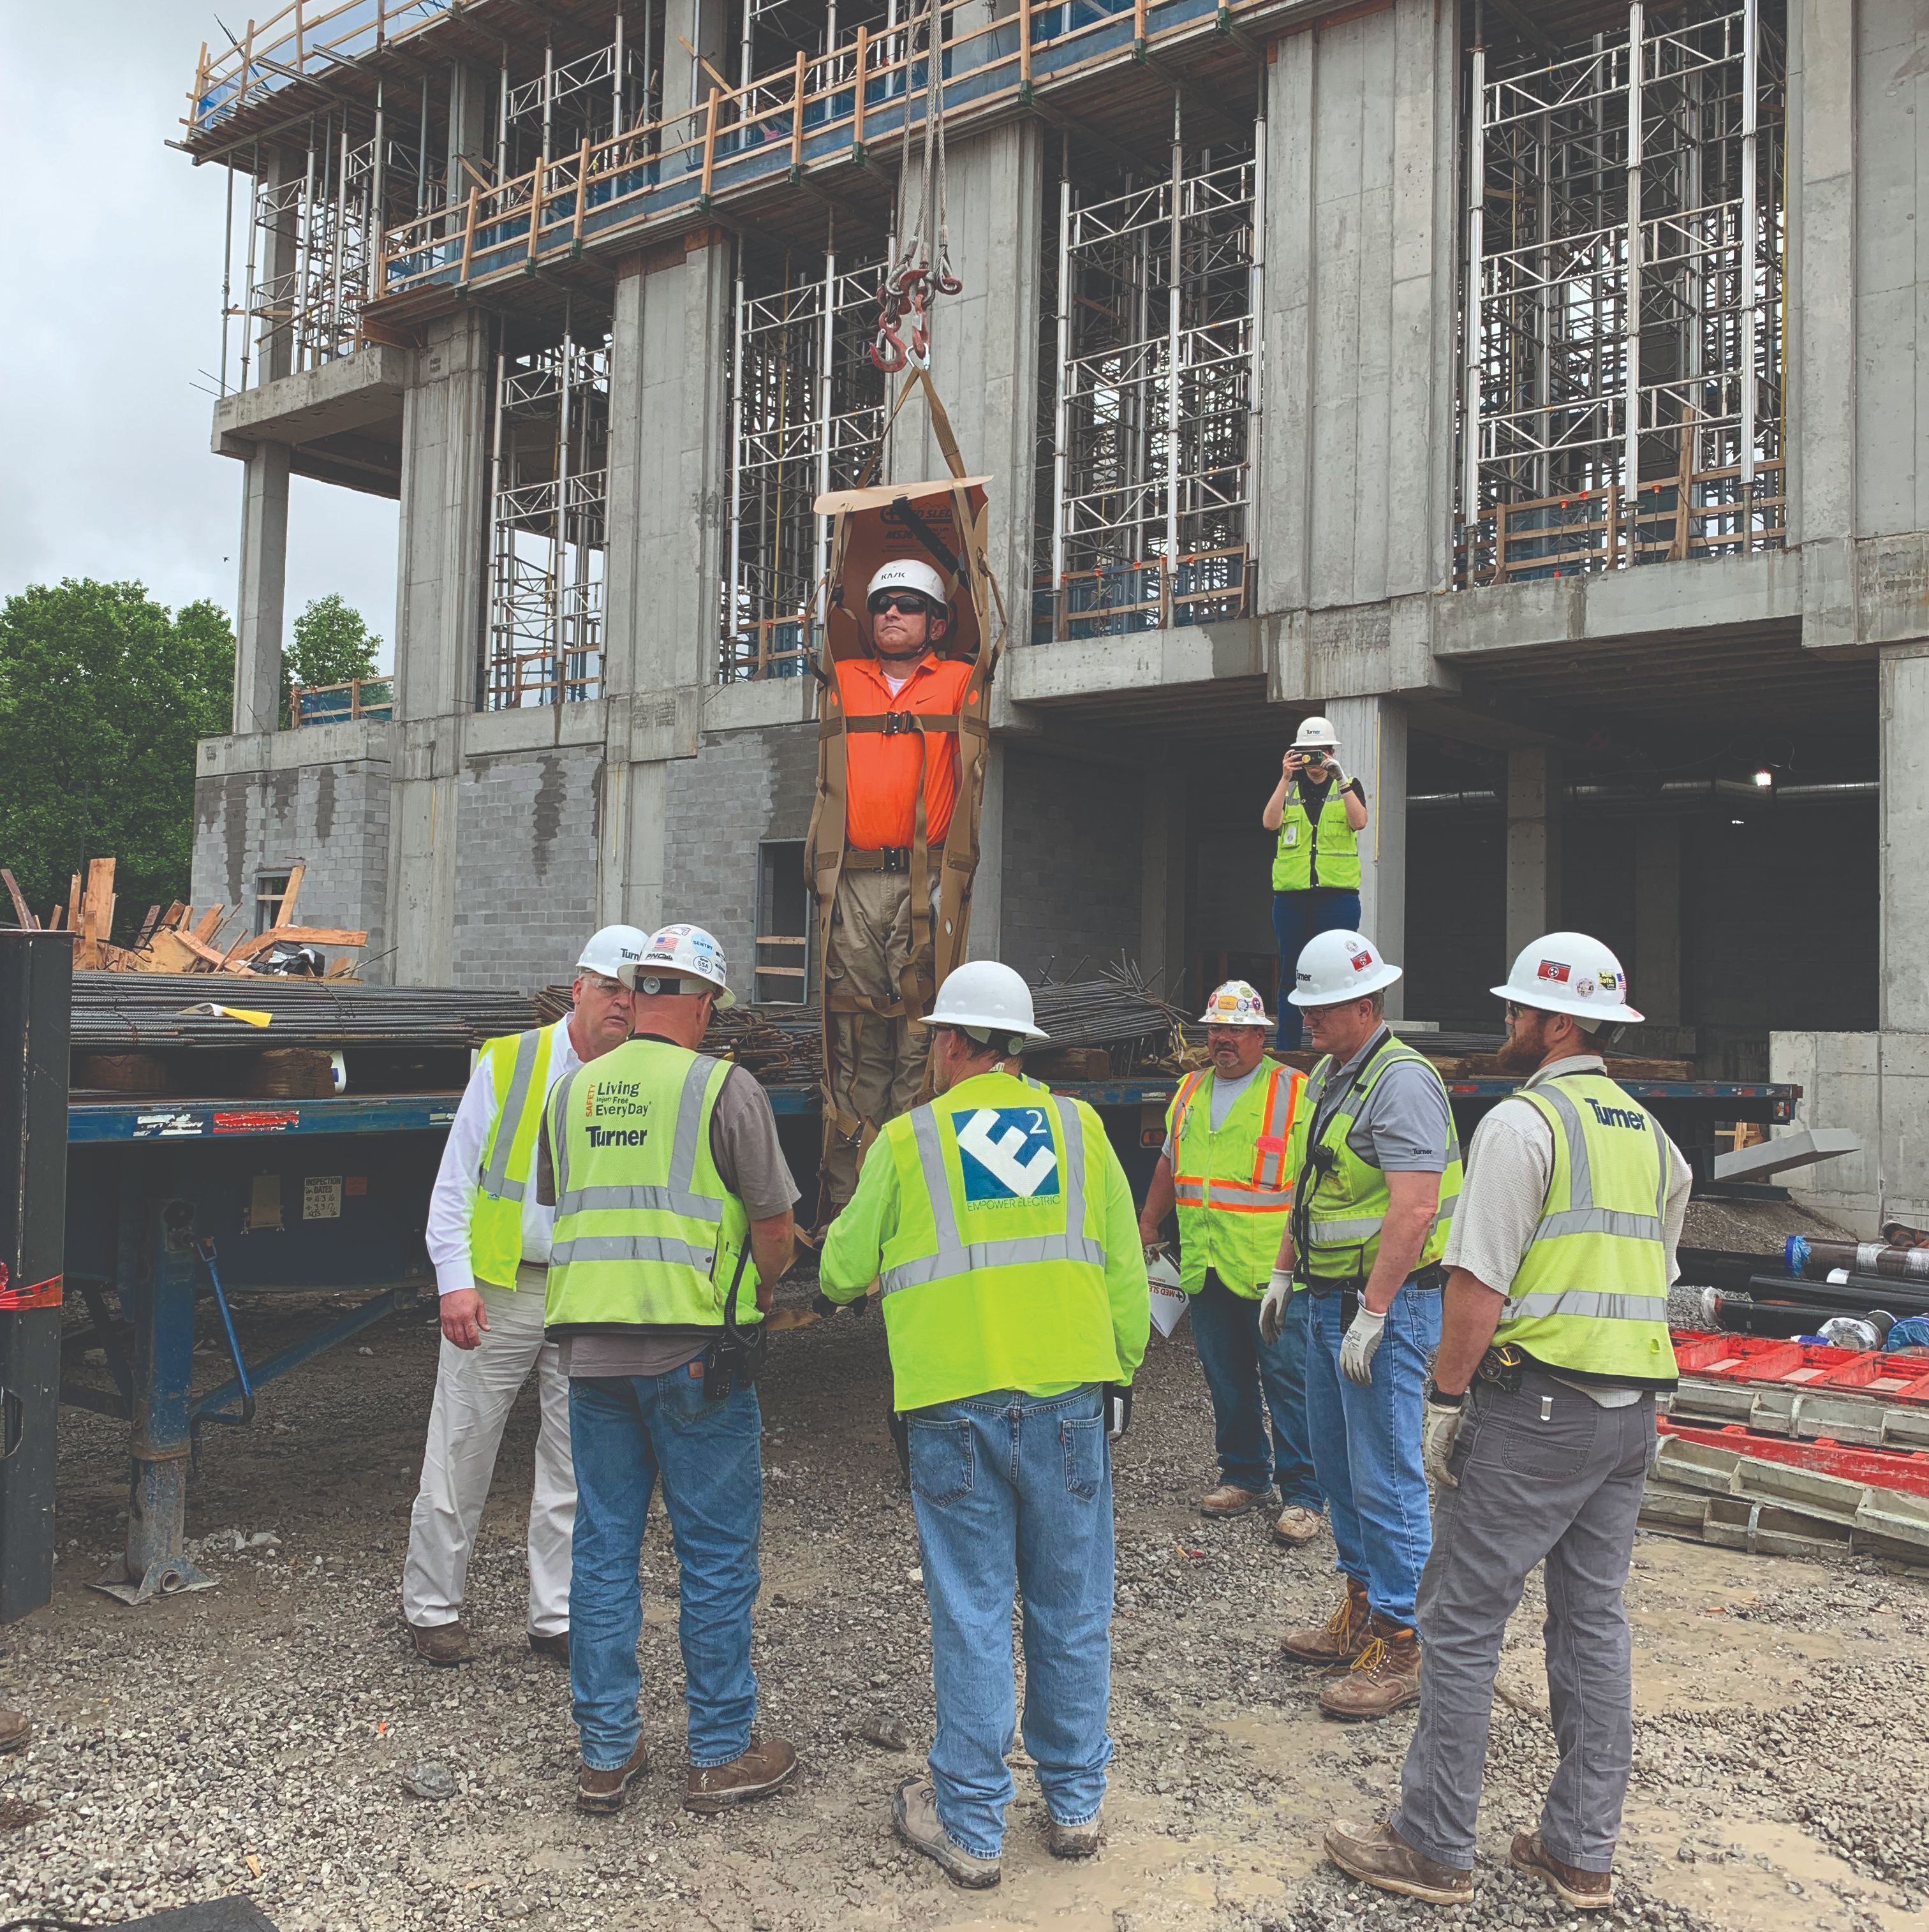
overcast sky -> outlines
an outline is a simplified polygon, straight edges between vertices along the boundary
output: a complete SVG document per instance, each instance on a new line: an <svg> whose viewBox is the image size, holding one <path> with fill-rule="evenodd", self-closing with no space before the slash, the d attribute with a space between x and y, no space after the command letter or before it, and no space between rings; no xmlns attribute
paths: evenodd
<svg viewBox="0 0 1929 1932"><path fill-rule="evenodd" d="M200 44L223 42L213 8L199 0L76 0L52 7L0 0L0 164L7 184L0 291L0 597L66 576L139 580L169 606L212 597L232 615L235 603L242 465L209 452L210 421L219 365L224 174L162 145L178 138ZM384 668L392 644L398 515L392 502L296 478L292 490L287 595L290 622L312 596L339 590L384 638ZM237 0L221 16L238 33L250 0Z"/></svg>

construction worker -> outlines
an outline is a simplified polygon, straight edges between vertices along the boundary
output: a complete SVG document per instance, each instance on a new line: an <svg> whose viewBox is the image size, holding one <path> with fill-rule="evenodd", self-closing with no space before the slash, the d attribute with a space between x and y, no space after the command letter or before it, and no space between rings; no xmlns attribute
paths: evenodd
<svg viewBox="0 0 1929 1932"><path fill-rule="evenodd" d="M1050 1812L1048 1849L1063 1858L1096 1852L1112 1743L1106 1731L1114 1561L1109 1446L1129 1418L1130 1381L1148 1344L1150 1298L1127 1181L1095 1112L1020 1076L1018 1056L1042 1040L1025 982L1008 967L984 960L962 964L949 977L928 1020L936 1099L886 1124L866 1164L854 1197L829 1231L820 1263L825 1294L850 1302L880 1280L897 1414L902 1425L932 1624L937 1726L928 1779L906 1779L893 1803L896 1834L965 1888L987 1888L999 1881L1015 1703L1011 1629L1015 1588L1022 1598L1028 1685L1022 1731Z"/></svg>
<svg viewBox="0 0 1929 1932"><path fill-rule="evenodd" d="M571 1599L572 1696L581 1749L577 1804L585 1812L614 1813L650 1759L638 1724L640 1552L650 1495L660 1480L679 1567L688 1756L685 1808L704 1813L769 1795L793 1777L797 1755L788 1740L753 1734L758 1690L751 1663L752 1610L758 1589L761 1504L760 1416L754 1384L763 1356L762 1317L794 1253L795 1185L782 1151L767 1094L749 1073L698 1051L716 1008L733 1004L722 950L704 928L676 923L652 934L624 974L634 990L634 1036L601 1063L559 1082L544 1120L538 1187L556 1210L547 1305L548 1334L562 1347L580 1496Z"/></svg>
<svg viewBox="0 0 1929 1932"><path fill-rule="evenodd" d="M529 1641L533 1652L568 1661L572 1528L576 1505L566 1376L543 1330L544 1299L554 1215L537 1201L533 1184L538 1130L545 1100L559 1080L619 1046L630 1034L632 996L620 974L640 956L646 935L631 926L605 926L586 943L577 965L570 1015L552 1025L489 1041L481 1050L444 1147L426 1223L426 1247L436 1271L442 1339L420 1486L413 1507L402 1586L403 1606L417 1654L435 1666L468 1664L474 1653L461 1617L468 1566L508 1415L532 1369L538 1372L542 1407L528 1530Z"/></svg>
<svg viewBox="0 0 1929 1932"><path fill-rule="evenodd" d="M911 558L884 564L871 578L866 599L873 656L839 658L834 667L845 722L845 843L833 904L820 912L829 918L824 994L828 1018L827 1096L832 1114L824 1165L823 1216L827 1220L850 1196L865 1148L882 1124L912 1106L924 1079L926 1036L906 1016L928 1010L935 990L932 922L938 903L941 854L958 792L958 717L973 665L937 655L950 621L945 580L932 565Z"/></svg>
<svg viewBox="0 0 1929 1932"><path fill-rule="evenodd" d="M1294 1207L1261 1311L1262 1335L1273 1340L1297 1289L1308 1296L1307 1411L1316 1470L1328 1507L1346 1598L1324 1626L1289 1633L1282 1648L1301 1664L1352 1667L1321 1692L1321 1711L1342 1720L1379 1718L1418 1696L1420 1656L1414 1633L1416 1592L1430 1545L1429 1509L1418 1447L1425 1376L1440 1330L1439 1261L1460 1183L1460 1151L1443 1082L1431 1064L1393 1036L1384 1020L1384 990L1401 975L1361 934L1333 932L1315 938L1298 956L1293 1000L1304 1010L1319 1060L1308 1081Z"/></svg>
<svg viewBox="0 0 1929 1932"><path fill-rule="evenodd" d="M1258 991L1244 981L1228 981L1214 992L1202 1018L1213 1066L1186 1076L1166 1114L1166 1136L1138 1219L1142 1243L1150 1250L1176 1202L1179 1231L1180 1284L1188 1295L1194 1339L1212 1402L1220 1481L1198 1501L1202 1513L1222 1519L1265 1504L1276 1481L1283 1506L1273 1528L1276 1540L1297 1546L1318 1534L1323 1510L1308 1440L1304 1385L1306 1329L1304 1297L1289 1301L1279 1337L1268 1343L1259 1336L1258 1310L1292 1203L1288 1143L1300 1111L1306 1076L1264 1054L1270 1023Z"/></svg>
<svg viewBox="0 0 1929 1932"><path fill-rule="evenodd" d="M1357 929L1361 916L1358 835L1368 823L1368 809L1361 782L1346 776L1340 764L1336 738L1329 719L1317 715L1304 719L1282 762L1282 776L1262 812L1262 824L1278 836L1272 874L1274 925L1279 950L1281 993L1290 992L1298 957L1307 942L1324 931ZM1304 1036L1298 1011L1283 997L1280 1004L1278 1044L1284 1050L1299 1049Z"/></svg>
<svg viewBox="0 0 1929 1932"><path fill-rule="evenodd" d="M1471 1898L1475 1827L1497 1665L1506 1625L1533 1567L1545 1563L1546 1671L1558 1762L1536 1829L1515 1835L1511 1864L1539 1876L1568 1908L1602 1910L1613 1904L1612 1862L1632 1751L1630 1636L1622 1598L1654 1433L1655 1394L1676 1382L1666 1307L1692 1180L1688 1164L1653 1117L1607 1076L1599 1049L1620 1024L1639 1022L1616 956L1588 935L1564 932L1528 946L1496 994L1508 1004L1501 1070L1530 1076L1477 1128L1444 1258L1448 1271L1442 1334L1424 1410L1423 1460L1436 1487L1433 1544L1418 1598L1426 1660L1418 1716L1391 1822L1369 1828L1336 1822L1325 1837L1327 1853L1346 1871L1379 1888L1444 1904Z"/></svg>

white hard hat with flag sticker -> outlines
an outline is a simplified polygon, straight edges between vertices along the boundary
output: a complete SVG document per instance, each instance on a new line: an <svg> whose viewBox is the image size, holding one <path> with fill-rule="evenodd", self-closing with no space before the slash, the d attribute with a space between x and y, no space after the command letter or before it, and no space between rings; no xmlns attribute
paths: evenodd
<svg viewBox="0 0 1929 1932"><path fill-rule="evenodd" d="M1262 998L1254 987L1244 980L1230 980L1220 986L1212 994L1198 1023L1206 1026L1251 1026L1265 1029L1271 1025L1266 1013Z"/></svg>
<svg viewBox="0 0 1929 1932"><path fill-rule="evenodd" d="M686 922L661 927L646 940L639 960L624 968L621 976L637 993L649 996L714 992L718 1010L734 1006L736 998L728 986L726 960L721 945L707 930Z"/></svg>
<svg viewBox="0 0 1929 1932"><path fill-rule="evenodd" d="M1506 984L1490 988L1495 996L1516 1005L1570 1015L1588 1025L1640 1023L1644 1016L1627 1003L1628 982L1617 956L1599 940L1580 932L1552 933L1530 944L1516 958Z"/></svg>
<svg viewBox="0 0 1929 1932"><path fill-rule="evenodd" d="M1300 952L1297 962L1295 990L1288 996L1292 1004L1300 1007L1320 1006L1361 998L1391 986L1402 976L1402 969L1385 961L1377 948L1360 933L1336 928L1315 936Z"/></svg>

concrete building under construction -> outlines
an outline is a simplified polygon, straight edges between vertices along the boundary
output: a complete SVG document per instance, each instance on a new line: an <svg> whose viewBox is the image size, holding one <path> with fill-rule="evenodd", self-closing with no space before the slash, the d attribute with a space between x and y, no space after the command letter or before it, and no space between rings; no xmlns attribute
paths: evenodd
<svg viewBox="0 0 1929 1932"><path fill-rule="evenodd" d="M1813 1171L1813 1197L1854 1221L1929 1215L1929 20L1908 0L302 0L200 59L182 146L230 172L218 449L244 476L234 731L201 747L194 898L271 900L292 857L305 859L304 916L368 929L374 977L522 987L564 977L579 936L603 920L700 920L763 1000L813 992L801 852L814 786L826 488L943 473L921 416L885 431L894 386L873 362L879 273L917 197L928 124L942 107L953 296L935 304L929 352L970 470L992 477L989 554L1011 626L997 678L971 950L1061 976L1125 955L1191 998L1230 972L1275 989L1264 803L1299 717L1323 710L1369 792L1363 924L1407 970L1408 1017L1493 1023L1490 988L1527 938L1579 926L1621 951L1654 1042L1720 1076L1798 1080L1814 1120L1862 1130L1863 1154ZM290 474L400 498L394 676L382 688L309 694L278 730Z"/></svg>

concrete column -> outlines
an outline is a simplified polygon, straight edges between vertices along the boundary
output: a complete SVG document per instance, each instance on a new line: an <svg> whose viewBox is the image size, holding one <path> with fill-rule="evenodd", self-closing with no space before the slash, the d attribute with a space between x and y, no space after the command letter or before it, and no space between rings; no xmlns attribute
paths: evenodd
<svg viewBox="0 0 1929 1932"><path fill-rule="evenodd" d="M991 746L986 769L980 826L980 862L973 883L966 958L972 959L998 959L1003 957L1006 751L1003 742L994 740Z"/></svg>
<svg viewBox="0 0 1929 1932"><path fill-rule="evenodd" d="M258 322L254 380L258 386L285 376L293 370L293 333L289 317L295 304L297 259L297 217L293 207L282 207L262 224L255 298L257 308L268 311ZM278 196L291 182L301 179L302 171L291 154L277 148L269 159L265 185L268 193Z"/></svg>
<svg viewBox="0 0 1929 1932"><path fill-rule="evenodd" d="M286 571L291 450L286 442L262 442L254 445L245 462L236 621L237 646L232 728L238 734L274 732L278 725L283 674Z"/></svg>
<svg viewBox="0 0 1929 1932"><path fill-rule="evenodd" d="M662 98L667 116L704 105L719 73L734 86L739 82L742 0L666 0ZM695 56L699 54L710 64L706 69Z"/></svg>
<svg viewBox="0 0 1929 1932"><path fill-rule="evenodd" d="M1336 734L1340 762L1348 776L1360 778L1369 802L1370 821L1358 838L1361 866L1361 929L1394 964L1406 964L1406 826L1408 727L1406 710L1394 700L1372 697L1337 698L1324 706ZM1387 1012L1395 1018L1403 1013L1403 982L1388 991Z"/></svg>
<svg viewBox="0 0 1929 1932"><path fill-rule="evenodd" d="M1166 770L1150 776L1142 794L1142 866L1138 966L1146 980L1168 999L1178 999L1186 961L1188 818L1186 782L1180 775ZM1185 988L1183 999L1196 1006L1202 1003L1208 988Z"/></svg>
<svg viewBox="0 0 1929 1932"><path fill-rule="evenodd" d="M494 179L495 155L491 121L499 92L499 80L495 71L476 62L458 60L450 63L446 164L448 203L452 209L464 207L476 178L461 164L466 159L485 180Z"/></svg>
<svg viewBox="0 0 1929 1932"><path fill-rule="evenodd" d="M1880 657L1881 905L1879 1023L1883 1031L1929 1034L1929 869L1924 856L1929 853L1929 644L1885 650Z"/></svg>
<svg viewBox="0 0 1929 1932"><path fill-rule="evenodd" d="M1682 826L1678 818L1648 818L1636 821L1634 959L1629 964L1633 1003L1652 1024L1678 1026L1682 1019L1682 982L1681 896Z"/></svg>
<svg viewBox="0 0 1929 1932"><path fill-rule="evenodd" d="M1556 755L1545 747L1512 748L1508 754L1507 797L1507 884L1505 928L1506 958L1508 964L1532 940L1561 926L1561 859L1562 775Z"/></svg>

